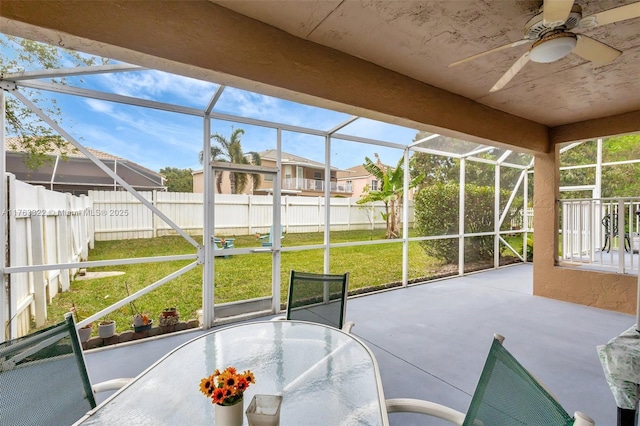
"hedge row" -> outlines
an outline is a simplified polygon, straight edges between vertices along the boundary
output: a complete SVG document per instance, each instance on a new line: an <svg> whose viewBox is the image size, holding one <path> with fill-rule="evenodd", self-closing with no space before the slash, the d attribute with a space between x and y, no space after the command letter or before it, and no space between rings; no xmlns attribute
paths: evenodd
<svg viewBox="0 0 640 426"><path fill-rule="evenodd" d="M415 228L420 236L458 235L459 229L459 194L460 188L458 184L449 183L427 186L420 189L415 198ZM466 233L490 232L494 230L494 197L495 191L493 187L466 184L465 189L465 218L464 229ZM457 238L425 241L420 243L427 255L438 258L448 263L457 263L459 250ZM494 236L489 236L465 238L465 262L470 262L492 259L494 252ZM510 191L502 190L500 194L500 206L502 212L510 195ZM520 213L519 209L511 208L503 223L508 225L512 217ZM511 206L522 206L522 200L517 198Z"/></svg>

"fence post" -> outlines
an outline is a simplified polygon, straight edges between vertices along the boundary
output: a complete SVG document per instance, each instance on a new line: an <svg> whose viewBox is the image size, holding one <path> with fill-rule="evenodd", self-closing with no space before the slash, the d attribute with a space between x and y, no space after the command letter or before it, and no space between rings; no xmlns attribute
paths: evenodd
<svg viewBox="0 0 640 426"><path fill-rule="evenodd" d="M47 304L48 304L46 287L47 283L44 271L33 271L33 276L35 315L36 328L45 324L47 316ZM38 265L45 264L44 252L43 217L38 215L30 216L31 224L31 244L32 260L31 264Z"/></svg>
<svg viewBox="0 0 640 426"><path fill-rule="evenodd" d="M317 197L318 201L318 214L317 218L318 228L317 232L322 232L322 226L321 228L320 218L322 218L323 217L322 212L322 197Z"/></svg>
<svg viewBox="0 0 640 426"><path fill-rule="evenodd" d="M155 214L150 210L146 210L149 211L151 215L152 227L152 237L155 238L158 236L157 230L158 222ZM152 197L151 204L158 208L157 197L157 190L154 189L152 192Z"/></svg>
<svg viewBox="0 0 640 426"><path fill-rule="evenodd" d="M248 201L247 206L248 210L247 214L248 222L248 235L250 235L253 233L252 218L253 199L254 195L249 193L248 197Z"/></svg>
<svg viewBox="0 0 640 426"><path fill-rule="evenodd" d="M8 266L14 266L17 262L17 251L15 238L16 228L16 220L15 211L16 213L15 188L15 175L9 173L8 186L8 220L9 224L8 229L8 245L9 249L8 258ZM17 296L15 288L17 281L15 274L8 274L9 313L8 314L9 327L8 340L18 336L17 300Z"/></svg>
<svg viewBox="0 0 640 426"><path fill-rule="evenodd" d="M57 230L56 235L56 248L57 252L56 259L46 259L49 261L53 260L53 262L47 262L50 263L55 263L56 261L60 263L68 263L71 257L69 253L73 253L73 248L72 239L70 235L70 228L69 223L71 219L71 216L64 215L62 216L58 216L55 221ZM60 275L59 276L61 291L68 291L70 287L70 269L60 269ZM66 210L69 211L71 207L70 199L71 195L70 194L66 194ZM49 294L53 294L57 293L57 289L50 288ZM45 226L45 235L43 241L46 241L47 236Z"/></svg>

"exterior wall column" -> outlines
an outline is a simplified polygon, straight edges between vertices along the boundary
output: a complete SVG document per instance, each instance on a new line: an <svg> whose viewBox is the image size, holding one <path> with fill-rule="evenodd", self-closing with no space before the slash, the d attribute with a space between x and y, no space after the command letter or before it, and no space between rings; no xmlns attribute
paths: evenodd
<svg viewBox="0 0 640 426"><path fill-rule="evenodd" d="M556 254L558 250L558 212L556 200L559 196L559 149L557 144L552 152L545 154L536 154L534 168L534 258L533 291L534 295L631 314L636 314L637 282L636 276L556 266Z"/></svg>

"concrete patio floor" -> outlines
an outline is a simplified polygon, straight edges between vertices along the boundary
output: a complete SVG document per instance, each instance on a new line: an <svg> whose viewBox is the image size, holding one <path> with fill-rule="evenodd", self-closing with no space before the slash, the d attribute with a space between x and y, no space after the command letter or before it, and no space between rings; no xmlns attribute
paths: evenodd
<svg viewBox="0 0 640 426"><path fill-rule="evenodd" d="M532 265L525 264L349 299L347 319L355 322L353 333L365 342L374 352L380 368L386 398L409 397L433 401L466 412L495 332L506 336L505 346L527 368L547 386L568 412L583 411L594 419L597 425L616 425L616 405L605 380L595 348L631 326L636 321L634 316L532 296ZM103 350L89 351L85 354L92 381L97 382L116 377L133 377L170 350L202 332L196 331ZM448 423L413 414L391 414L391 425L439 425Z"/></svg>

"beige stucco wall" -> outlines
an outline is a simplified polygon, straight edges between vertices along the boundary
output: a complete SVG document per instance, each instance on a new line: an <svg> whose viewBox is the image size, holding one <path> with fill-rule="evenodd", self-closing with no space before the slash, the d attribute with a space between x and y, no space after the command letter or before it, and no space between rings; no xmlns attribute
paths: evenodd
<svg viewBox="0 0 640 426"><path fill-rule="evenodd" d="M201 171L193 172L193 193L204 193L204 173ZM223 194L230 194L231 192L228 174L228 172L223 172L221 188ZM215 193L218 193L215 184L214 189Z"/></svg>
<svg viewBox="0 0 640 426"><path fill-rule="evenodd" d="M559 168L555 161L557 154L557 146L553 153L535 155L534 176L534 228L535 232L534 245L534 294L540 296L632 314L636 313L637 276L601 272L556 266L555 259L558 244L557 231L557 201L559 193Z"/></svg>

